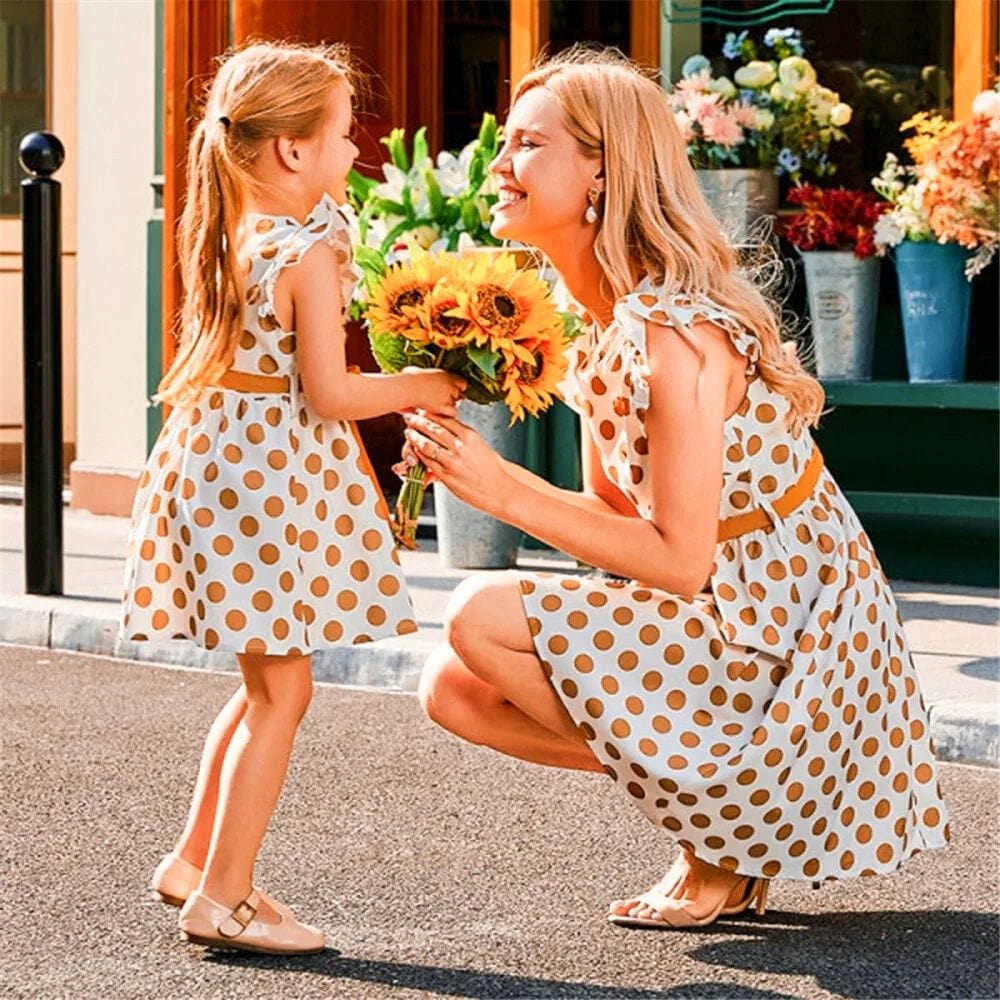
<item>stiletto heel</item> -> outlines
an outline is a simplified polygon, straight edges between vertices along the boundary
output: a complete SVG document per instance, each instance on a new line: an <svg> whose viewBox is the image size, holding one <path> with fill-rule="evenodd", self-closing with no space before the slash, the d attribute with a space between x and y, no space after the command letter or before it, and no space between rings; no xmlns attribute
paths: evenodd
<svg viewBox="0 0 1000 1000"><path fill-rule="evenodd" d="M756 893L756 904L755 911L757 916L764 916L766 909L766 904L770 881L763 879L757 879L755 891Z"/></svg>

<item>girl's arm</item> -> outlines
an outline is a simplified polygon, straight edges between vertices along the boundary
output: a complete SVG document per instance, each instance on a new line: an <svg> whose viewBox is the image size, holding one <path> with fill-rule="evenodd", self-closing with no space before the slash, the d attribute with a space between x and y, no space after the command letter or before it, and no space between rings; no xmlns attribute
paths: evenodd
<svg viewBox="0 0 1000 1000"><path fill-rule="evenodd" d="M707 322L694 326L704 359L673 329L647 323L651 400L646 422L649 444L647 474L652 476L652 519L625 516L616 510L582 509L552 488L542 489L509 475L507 468L479 437L451 419L407 418L420 435L412 437L424 462L462 499L589 564L684 596L700 592L710 573L716 545L722 479L723 439L728 396L735 378L742 379L745 366L725 331ZM426 426L436 421L448 432L434 436ZM433 461L434 441L443 449L444 463ZM453 449L455 435L464 442L458 450Z"/></svg>
<svg viewBox="0 0 1000 1000"><path fill-rule="evenodd" d="M295 266L282 271L276 284L275 298L283 280L291 297L298 363L304 389L311 408L324 419L360 420L391 412L421 407L441 413L457 413L454 404L460 394L461 381L449 374L438 371L405 372L398 374L351 373L347 371L339 269L334 249L321 240L309 247Z"/></svg>

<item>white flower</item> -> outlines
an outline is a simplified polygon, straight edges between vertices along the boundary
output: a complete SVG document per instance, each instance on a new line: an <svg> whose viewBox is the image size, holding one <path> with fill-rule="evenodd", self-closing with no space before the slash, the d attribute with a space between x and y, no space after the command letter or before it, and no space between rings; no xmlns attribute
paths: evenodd
<svg viewBox="0 0 1000 1000"><path fill-rule="evenodd" d="M852 110L850 106L843 102L839 102L830 109L830 123L836 127L841 127L846 125L851 121L852 115Z"/></svg>
<svg viewBox="0 0 1000 1000"><path fill-rule="evenodd" d="M791 92L787 91L780 83L776 82L770 87L769 95L774 102L780 103L789 99Z"/></svg>
<svg viewBox="0 0 1000 1000"><path fill-rule="evenodd" d="M712 79L707 86L707 91L718 94L724 100L730 100L736 96L737 90L732 81L726 75Z"/></svg>
<svg viewBox="0 0 1000 1000"><path fill-rule="evenodd" d="M893 211L883 213L876 221L873 230L874 241L880 255L884 253L887 248L899 245L906 237L906 230L898 213Z"/></svg>
<svg viewBox="0 0 1000 1000"><path fill-rule="evenodd" d="M391 163L383 164L383 173L386 181L376 186L375 192L379 197L401 203L403 188L407 180L407 174Z"/></svg>
<svg viewBox="0 0 1000 1000"><path fill-rule="evenodd" d="M753 127L759 130L768 130L774 125L775 117L771 111L761 108L756 108L754 123Z"/></svg>
<svg viewBox="0 0 1000 1000"><path fill-rule="evenodd" d="M994 90L986 90L977 95L972 104L972 113L977 116L985 116L991 118L1000 117L1000 91Z"/></svg>
<svg viewBox="0 0 1000 1000"><path fill-rule="evenodd" d="M803 93L815 85L817 78L815 70L809 61L801 57L795 56L789 56L780 62L778 68L778 78L785 88L796 93Z"/></svg>
<svg viewBox="0 0 1000 1000"><path fill-rule="evenodd" d="M762 88L772 83L776 76L773 63L760 60L754 60L739 68L734 74L734 79L737 85L754 89Z"/></svg>

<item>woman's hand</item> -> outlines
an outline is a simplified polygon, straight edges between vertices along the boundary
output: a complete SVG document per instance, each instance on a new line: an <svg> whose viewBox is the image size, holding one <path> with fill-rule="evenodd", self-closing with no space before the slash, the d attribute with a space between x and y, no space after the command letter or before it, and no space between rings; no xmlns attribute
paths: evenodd
<svg viewBox="0 0 1000 1000"><path fill-rule="evenodd" d="M438 413L433 414L417 413L404 413L407 445L404 449L404 463L408 448L426 466L433 479L442 481L454 495L471 506L499 517L499 511L508 494L512 481L504 469L502 459L489 447L478 433L458 420Z"/></svg>

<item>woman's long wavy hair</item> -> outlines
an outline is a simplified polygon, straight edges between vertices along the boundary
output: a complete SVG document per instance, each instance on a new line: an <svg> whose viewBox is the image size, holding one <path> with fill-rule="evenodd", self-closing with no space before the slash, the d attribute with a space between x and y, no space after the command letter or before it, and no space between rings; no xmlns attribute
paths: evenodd
<svg viewBox="0 0 1000 1000"><path fill-rule="evenodd" d="M178 230L177 251L183 282L183 300L176 331L178 351L155 396L155 401L183 405L228 369L240 334L244 302L244 275L238 259L239 228L250 194L260 188L251 168L263 142L280 136L309 137L321 126L333 86L347 86L352 94L354 75L347 48L340 45L306 46L280 42L256 42L224 55L206 94L203 116L194 128L187 154L186 199Z"/></svg>
<svg viewBox="0 0 1000 1000"><path fill-rule="evenodd" d="M587 157L603 160L606 187L602 222L594 246L614 300L633 290L635 266L669 291L708 296L760 339L761 354L757 367L764 382L790 400L790 425L794 431L817 422L824 404L824 391L796 357L785 352L781 344L782 312L780 302L769 297L784 273L775 247L754 230L753 244L736 249L729 244L703 195L664 90L617 50L575 46L539 64L519 82L512 100L541 85L554 95L563 110L569 130ZM688 331L682 331L696 351L704 355Z"/></svg>

